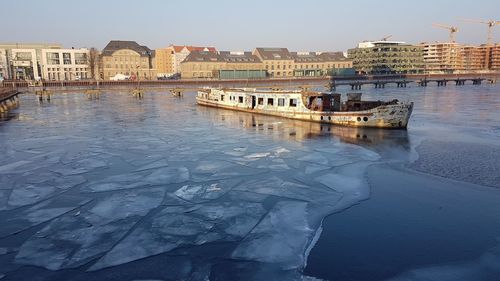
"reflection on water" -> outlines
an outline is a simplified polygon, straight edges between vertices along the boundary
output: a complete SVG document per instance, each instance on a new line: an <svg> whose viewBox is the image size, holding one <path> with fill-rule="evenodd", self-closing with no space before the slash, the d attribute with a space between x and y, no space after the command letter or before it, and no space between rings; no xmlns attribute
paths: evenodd
<svg viewBox="0 0 500 281"><path fill-rule="evenodd" d="M200 114L214 123L219 123L225 126L237 129L244 129L248 131L252 131L270 136L277 140L281 140L304 141L309 139L322 138L333 138L345 143L355 144L365 146L387 145L388 143L402 147L408 147L409 143L408 132L405 130L388 130L372 128L347 127L283 118L237 111L198 106L196 110Z"/></svg>

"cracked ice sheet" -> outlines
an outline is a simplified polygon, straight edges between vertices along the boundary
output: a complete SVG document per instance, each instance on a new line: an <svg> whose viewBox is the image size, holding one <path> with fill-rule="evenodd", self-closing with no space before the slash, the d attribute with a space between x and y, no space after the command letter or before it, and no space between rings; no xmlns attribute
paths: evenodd
<svg viewBox="0 0 500 281"><path fill-rule="evenodd" d="M235 241L248 234L264 214L265 210L260 203L242 203L227 202L223 203L186 206L166 207L142 225L137 228L89 269L96 270L125 263L161 253L168 252L180 246L193 245L199 245L211 242Z"/></svg>
<svg viewBox="0 0 500 281"><path fill-rule="evenodd" d="M0 229L0 237L2 237L22 231L34 226L53 219L91 201L87 198L78 197L66 195L62 195L53 199L45 201L35 205L32 207L10 216L5 222Z"/></svg>
<svg viewBox="0 0 500 281"><path fill-rule="evenodd" d="M162 202L165 191L161 188L151 188L122 192L117 192L110 196L101 199L94 204L90 208L86 208L80 212L67 214L53 221L23 244L15 259L15 263L40 266L52 270L67 268L73 268L83 265L98 255L106 252L114 246L138 220Z"/></svg>
<svg viewBox="0 0 500 281"><path fill-rule="evenodd" d="M86 184L81 190L84 192L98 192L129 189L144 187L151 185L159 185L185 182L189 180L189 170L185 167L161 167L156 169L150 169L148 168L143 171L142 170L137 172L115 175Z"/></svg>
<svg viewBox="0 0 500 281"><path fill-rule="evenodd" d="M319 176L315 180L337 192L341 193L343 195L337 207L340 208L346 208L368 198L370 191L369 185L365 178L367 167L373 163L360 162L336 168L333 173L329 173Z"/></svg>
<svg viewBox="0 0 500 281"><path fill-rule="evenodd" d="M333 190L326 188L324 188L317 184L315 185L305 185L283 180L278 177L274 176L270 178L245 182L233 189L236 191L243 191L276 196L284 198L300 200L322 205L335 206L342 196L342 194Z"/></svg>
<svg viewBox="0 0 500 281"><path fill-rule="evenodd" d="M152 184L163 184L180 183L185 182L189 180L190 176L189 170L185 167L163 167L165 168L160 168L154 171L143 179L143 181Z"/></svg>
<svg viewBox="0 0 500 281"><path fill-rule="evenodd" d="M226 179L228 178L255 175L266 171L266 170L254 168L226 161L215 160L213 161L200 161L193 171L193 180L198 182L210 180Z"/></svg>
<svg viewBox="0 0 500 281"><path fill-rule="evenodd" d="M378 161L381 157L378 153L360 146L352 144L340 143L335 143L330 146L325 146L313 149L317 151L324 153L331 154L327 157L332 157L337 161L346 161L350 163L363 160L368 161ZM331 163L337 166L336 163Z"/></svg>
<svg viewBox="0 0 500 281"><path fill-rule="evenodd" d="M172 194L180 198L190 202L199 203L219 198L231 190L239 181L237 180L222 180L216 183L208 184L198 184L184 185Z"/></svg>
<svg viewBox="0 0 500 281"><path fill-rule="evenodd" d="M238 246L232 254L232 258L237 259L250 260L268 263L273 263L281 265L285 269L300 268L305 265L306 253L309 246L315 235L315 231L311 228L307 219L308 215L308 203L295 201L280 201L275 206L264 218Z"/></svg>
<svg viewBox="0 0 500 281"><path fill-rule="evenodd" d="M52 174L48 174L43 176L38 176L31 174L18 180L19 183L15 184L13 188L9 194L4 192L0 193L0 210L8 210L37 203L57 194L64 190L68 189L86 181L82 176L67 177L61 178L56 177ZM29 184L26 182L34 182L33 184Z"/></svg>
<svg viewBox="0 0 500 281"><path fill-rule="evenodd" d="M60 174L64 176L73 175L84 174L99 168L108 168L108 164L105 160L96 158L86 158L88 159L83 159L73 162L63 165L65 166L51 168L51 171Z"/></svg>

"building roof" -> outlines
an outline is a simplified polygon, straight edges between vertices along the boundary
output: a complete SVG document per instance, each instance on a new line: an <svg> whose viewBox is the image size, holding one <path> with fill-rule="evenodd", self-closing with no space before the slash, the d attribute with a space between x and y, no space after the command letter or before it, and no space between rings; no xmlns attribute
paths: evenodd
<svg viewBox="0 0 500 281"><path fill-rule="evenodd" d="M102 55L106 56L110 56L115 52L119 50L126 49L132 50L140 54L140 56L154 56L154 51L153 51L146 46L142 46L137 43L138 42L133 41L129 41L111 40L102 51Z"/></svg>
<svg viewBox="0 0 500 281"><path fill-rule="evenodd" d="M259 63L261 62L259 58L250 52L235 52L225 51L215 52L194 50L187 56L184 62L216 62L239 63Z"/></svg>
<svg viewBox="0 0 500 281"><path fill-rule="evenodd" d="M292 60L294 59L290 52L289 52L287 48L267 48L259 47L255 49L255 52L258 53L259 57L264 60Z"/></svg>
<svg viewBox="0 0 500 281"><path fill-rule="evenodd" d="M181 52L184 48L188 48L186 49L191 52L194 51L203 51L216 52L216 48L214 47L193 46L181 45L171 45L176 53Z"/></svg>
<svg viewBox="0 0 500 281"><path fill-rule="evenodd" d="M204 51L192 51L184 60L183 62L220 62L223 60L220 60L218 53L214 52Z"/></svg>
<svg viewBox="0 0 500 281"><path fill-rule="evenodd" d="M340 61L347 60L347 59L342 52L323 52L319 53L313 52L291 52L291 54L294 58L295 62L321 62L336 61Z"/></svg>
<svg viewBox="0 0 500 281"><path fill-rule="evenodd" d="M323 52L318 56L320 57L324 60L322 61L339 61L348 60L348 59L344 54L343 52Z"/></svg>
<svg viewBox="0 0 500 281"><path fill-rule="evenodd" d="M246 63L259 63L262 61L255 55L254 55L250 52L236 52L223 51L219 52L219 57L223 60L227 62Z"/></svg>

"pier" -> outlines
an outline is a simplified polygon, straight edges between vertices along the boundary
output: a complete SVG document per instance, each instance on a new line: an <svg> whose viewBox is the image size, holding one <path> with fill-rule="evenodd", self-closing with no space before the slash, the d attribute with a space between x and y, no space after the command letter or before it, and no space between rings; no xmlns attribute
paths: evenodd
<svg viewBox="0 0 500 281"><path fill-rule="evenodd" d="M18 96L19 92L16 90L10 89L0 88L0 114L4 114L11 110L11 109L16 108L19 106L19 100Z"/></svg>
<svg viewBox="0 0 500 281"><path fill-rule="evenodd" d="M334 90L342 86L352 90L361 90L366 87L373 87L377 89L382 89L390 86L400 88L406 88L412 85L423 87L431 85L442 87L450 85L459 86L471 85L492 84L497 83L500 73L489 73L487 74L425 74L403 75L369 75L306 77L280 78L242 79L191 79L169 80L148 80L134 81L130 80L122 81L97 81L93 80L75 81L49 81L30 83L25 81L3 82L4 88L25 92L34 92L43 100L50 100L51 93L59 91L66 92L85 92L92 99L98 99L100 91L131 91L132 95L141 98L145 91L166 90L176 97L182 97L184 92L196 90L205 87L245 87L258 88L262 87L271 88L284 88L313 87L324 86L329 83L328 87ZM140 89L142 93L134 92L134 89Z"/></svg>

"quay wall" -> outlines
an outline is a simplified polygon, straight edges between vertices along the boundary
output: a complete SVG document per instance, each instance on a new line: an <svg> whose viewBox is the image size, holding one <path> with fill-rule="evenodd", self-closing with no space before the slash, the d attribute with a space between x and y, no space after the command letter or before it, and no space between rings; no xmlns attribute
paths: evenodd
<svg viewBox="0 0 500 281"><path fill-rule="evenodd" d="M119 81L97 81L93 80L75 81L46 81L42 82L12 81L4 81L2 84L3 88L16 89L20 91L35 91L45 89L55 91L88 90L90 89L115 90L139 88L164 89L195 89L208 86L213 87L279 87L313 85L327 85L330 79L340 82L359 81L385 81L405 80L409 81L430 80L483 79L498 80L500 77L500 72L495 73L433 74L384 75L370 75L310 77L310 78L303 77L252 79L191 79L169 80Z"/></svg>

